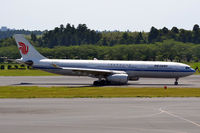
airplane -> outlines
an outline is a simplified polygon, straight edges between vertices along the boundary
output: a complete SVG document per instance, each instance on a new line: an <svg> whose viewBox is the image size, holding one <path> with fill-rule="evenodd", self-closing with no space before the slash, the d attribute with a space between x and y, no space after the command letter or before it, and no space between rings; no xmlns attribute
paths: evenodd
<svg viewBox="0 0 200 133"><path fill-rule="evenodd" d="M136 81L140 78L174 78L175 80L174 85L178 85L178 78L185 77L191 75L196 72L190 66L182 63L172 62L147 61L130 61L108 60L99 60L95 58L94 60L82 60L60 59L49 59L40 54L29 42L30 41L26 40L22 34L15 34L14 37L21 55L21 59L15 59L19 63L23 63L34 68L40 69L48 72L62 75L79 76L87 76L95 78L98 78L98 80L93 82L93 86L107 85L112 84L123 85L127 84L129 80L132 81Z"/></svg>

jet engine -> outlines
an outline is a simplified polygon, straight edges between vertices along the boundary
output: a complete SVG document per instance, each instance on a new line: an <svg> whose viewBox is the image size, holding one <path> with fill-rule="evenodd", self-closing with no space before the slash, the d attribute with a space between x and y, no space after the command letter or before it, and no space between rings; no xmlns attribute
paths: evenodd
<svg viewBox="0 0 200 133"><path fill-rule="evenodd" d="M128 75L126 74L115 74L111 75L107 77L107 81L111 82L113 84L127 84L128 80Z"/></svg>
<svg viewBox="0 0 200 133"><path fill-rule="evenodd" d="M28 60L24 62L26 65L31 66L33 65L33 61L32 60Z"/></svg>

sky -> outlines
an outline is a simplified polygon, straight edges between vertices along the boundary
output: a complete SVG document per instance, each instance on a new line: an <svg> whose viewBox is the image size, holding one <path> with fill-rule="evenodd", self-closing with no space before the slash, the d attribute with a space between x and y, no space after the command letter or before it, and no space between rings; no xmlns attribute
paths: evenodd
<svg viewBox="0 0 200 133"><path fill-rule="evenodd" d="M190 30L193 28L194 24L200 24L200 0L0 0L0 26L6 26L10 28L20 29L35 30L51 30L58 27L62 24L67 25L65 24L69 23L76 26L79 24L86 24L88 28L101 31L107 30L134 31L149 31L152 26L153 26L159 29L165 27L170 29L174 26Z"/></svg>

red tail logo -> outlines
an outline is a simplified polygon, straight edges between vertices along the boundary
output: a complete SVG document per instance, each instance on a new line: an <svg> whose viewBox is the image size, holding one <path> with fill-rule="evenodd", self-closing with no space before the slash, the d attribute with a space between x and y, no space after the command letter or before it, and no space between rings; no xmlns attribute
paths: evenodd
<svg viewBox="0 0 200 133"><path fill-rule="evenodd" d="M20 42L18 43L20 47L19 46L19 50L20 50L22 54L26 55L27 54L29 50L29 46L26 45L22 42Z"/></svg>

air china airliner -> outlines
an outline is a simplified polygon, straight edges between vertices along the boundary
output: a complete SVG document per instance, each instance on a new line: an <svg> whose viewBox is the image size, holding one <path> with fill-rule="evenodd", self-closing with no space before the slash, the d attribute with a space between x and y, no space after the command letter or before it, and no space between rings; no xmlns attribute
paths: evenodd
<svg viewBox="0 0 200 133"><path fill-rule="evenodd" d="M139 80L139 78L174 78L175 80L174 84L178 86L178 78L192 75L196 71L189 66L185 64L172 62L168 62L146 61L125 61L103 60L72 60L64 59L66 60L60 59L49 59L40 54L24 37L24 36L20 34L13 35L14 36L22 58L15 61L25 64L41 70L62 75L81 76L87 76L99 79L92 84L98 87L98 85L117 84L127 84L128 80L133 81Z"/></svg>

